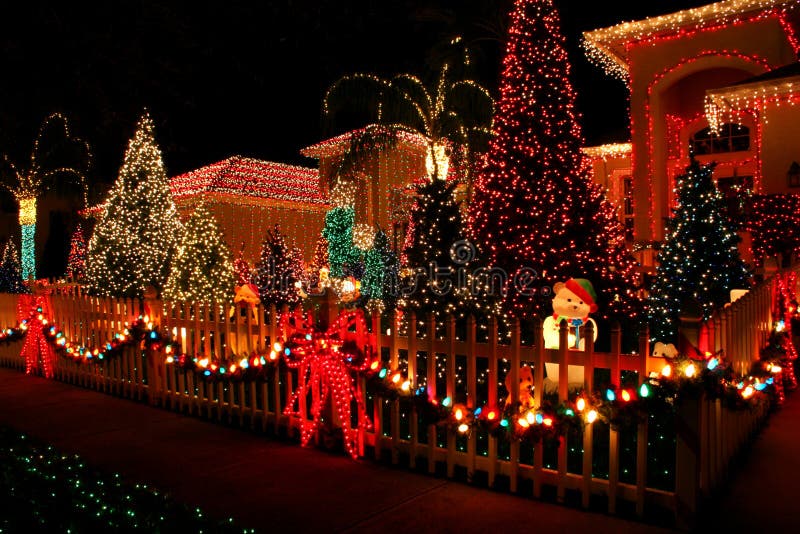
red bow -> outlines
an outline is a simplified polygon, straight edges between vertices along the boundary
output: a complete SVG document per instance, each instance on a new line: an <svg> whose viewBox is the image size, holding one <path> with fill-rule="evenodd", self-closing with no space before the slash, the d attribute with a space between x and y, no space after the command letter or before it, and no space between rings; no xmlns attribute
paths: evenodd
<svg viewBox="0 0 800 534"><path fill-rule="evenodd" d="M318 331L300 318L294 318L296 324L291 324L292 314L285 314L281 320L284 332L289 332L285 346L284 358L288 366L298 370L298 386L284 411L285 415L299 417L302 423L301 432L302 445L306 445L320 426L327 399L331 399L333 408L341 421L345 448L354 459L358 456L359 433L372 429L372 425L367 416L354 375L367 370L371 364L372 345L362 310L343 312L325 333ZM306 398L309 391L316 391L311 409L312 420L295 407L301 398ZM356 400L358 413L358 428L351 427L351 401ZM350 331L355 326L355 332Z"/></svg>

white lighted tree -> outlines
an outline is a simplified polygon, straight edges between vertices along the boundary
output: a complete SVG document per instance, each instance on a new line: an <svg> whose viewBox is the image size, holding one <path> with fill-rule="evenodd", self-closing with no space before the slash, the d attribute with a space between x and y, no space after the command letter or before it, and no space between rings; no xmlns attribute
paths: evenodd
<svg viewBox="0 0 800 534"><path fill-rule="evenodd" d="M149 114L145 113L138 122L136 133L129 142L118 178L107 198L89 244L86 272L87 283L90 291L98 295L140 297L148 285L162 290L168 276L170 264L176 250L181 233L181 226L169 187L169 182L159 149L154 138L154 124Z"/></svg>

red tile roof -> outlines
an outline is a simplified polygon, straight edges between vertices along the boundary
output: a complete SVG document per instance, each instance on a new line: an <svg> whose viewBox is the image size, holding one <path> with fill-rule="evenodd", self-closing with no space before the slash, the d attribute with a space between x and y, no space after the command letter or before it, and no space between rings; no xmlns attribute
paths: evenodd
<svg viewBox="0 0 800 534"><path fill-rule="evenodd" d="M172 178L170 184L175 201L197 195L211 193L242 196L312 204L326 205L328 201L320 189L318 170L309 168L265 161L239 156L233 156L224 160Z"/></svg>

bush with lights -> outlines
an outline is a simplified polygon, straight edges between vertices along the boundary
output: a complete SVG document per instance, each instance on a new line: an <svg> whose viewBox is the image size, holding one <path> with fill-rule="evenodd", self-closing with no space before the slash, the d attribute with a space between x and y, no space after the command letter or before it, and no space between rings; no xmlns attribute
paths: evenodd
<svg viewBox="0 0 800 534"><path fill-rule="evenodd" d="M86 242L81 225L79 223L72 235L70 243L70 249L67 261L66 277L74 281L79 281L83 279L85 275L87 250L86 246Z"/></svg>
<svg viewBox="0 0 800 534"><path fill-rule="evenodd" d="M636 294L640 283L636 271L636 263L626 249L624 235L614 207L592 181L588 162L581 151L584 142L575 105L575 93L569 80L570 68L558 14L551 0L517 0L511 14L509 36L503 65L495 133L485 166L478 178L473 202L470 206L470 226L478 245L488 256L488 266L504 269L508 274L506 309L521 318L550 315L550 295L542 290L571 277L592 280L598 295L599 319L634 320L641 315L642 304Z"/></svg>
<svg viewBox="0 0 800 534"><path fill-rule="evenodd" d="M302 279L302 264L298 264L296 256L287 246L285 236L281 232L279 226L275 224L274 231L268 231L261 249L259 262L255 266L254 283L257 287L261 301L266 304L273 304L280 309L285 304L291 308L299 304L301 299L295 284Z"/></svg>
<svg viewBox="0 0 800 534"><path fill-rule="evenodd" d="M0 292L7 293L25 293L29 291L23 282L22 271L19 258L16 247L10 238L3 249L2 259L0 259Z"/></svg>
<svg viewBox="0 0 800 534"><path fill-rule="evenodd" d="M232 298L235 280L229 250L214 218L203 203L197 205L183 228L183 234L164 292L164 298L171 300L178 300L194 302L226 302Z"/></svg>
<svg viewBox="0 0 800 534"><path fill-rule="evenodd" d="M234 275L237 285L240 286L251 283L253 275L253 268L245 257L245 244L243 241L238 255L233 264Z"/></svg>
<svg viewBox="0 0 800 534"><path fill-rule="evenodd" d="M664 342L677 342L679 315L683 304L691 300L695 301L701 306L704 319L708 319L714 310L729 302L731 288L750 288L750 273L739 255L737 245L739 238L725 214L724 200L712 180L713 166L703 166L693 158L687 172L677 178L677 191L679 206L668 223L666 240L659 254L655 280L650 290L648 311L651 331L651 339Z"/></svg>
<svg viewBox="0 0 800 534"><path fill-rule="evenodd" d="M122 297L141 297L149 284L161 291L167 279L171 261L176 251L181 227L160 152L154 137L154 123L147 112L138 121L136 133L129 142L118 178L103 205L103 209L89 244L86 269L86 281L89 291L96 295Z"/></svg>

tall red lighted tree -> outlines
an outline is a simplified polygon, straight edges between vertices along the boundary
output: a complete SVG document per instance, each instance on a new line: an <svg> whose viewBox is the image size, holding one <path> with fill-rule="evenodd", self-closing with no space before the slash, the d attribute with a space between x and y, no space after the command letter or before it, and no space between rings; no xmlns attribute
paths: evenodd
<svg viewBox="0 0 800 534"><path fill-rule="evenodd" d="M623 231L615 215L615 210L590 178L588 162L581 153L583 139L574 104L575 94L569 80L570 66L557 12L551 0L516 0L512 13L493 140L486 165L477 181L474 201L470 207L470 218L473 236L488 254L491 267L504 269L508 275L506 304L509 311L523 318L552 313L550 298L543 289L572 277L589 279L598 293L599 316L605 318L635 317L641 313L634 259L626 251Z"/></svg>

